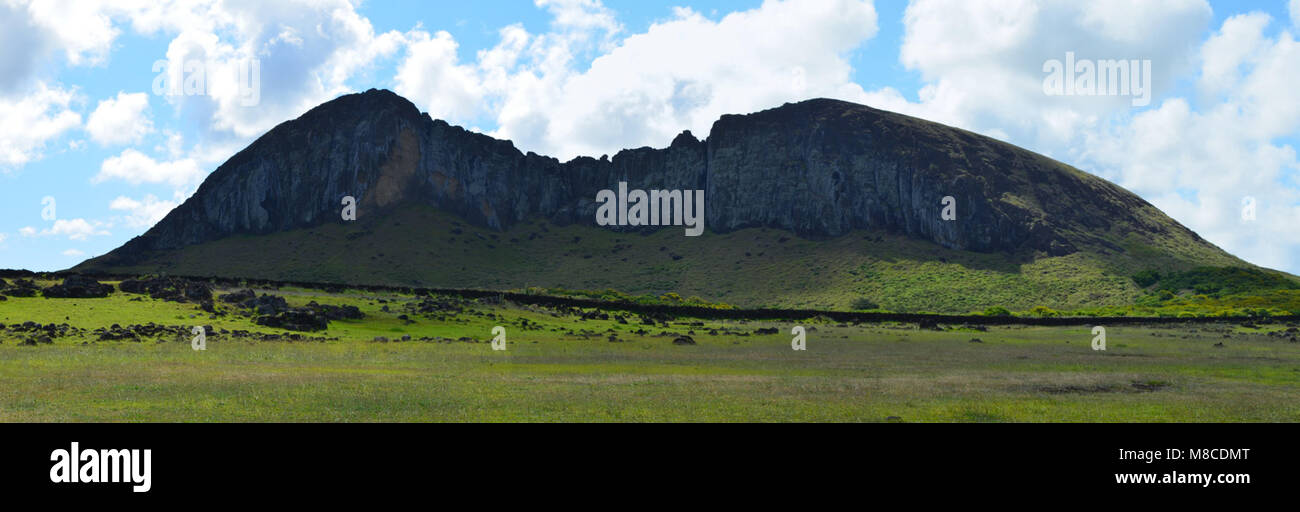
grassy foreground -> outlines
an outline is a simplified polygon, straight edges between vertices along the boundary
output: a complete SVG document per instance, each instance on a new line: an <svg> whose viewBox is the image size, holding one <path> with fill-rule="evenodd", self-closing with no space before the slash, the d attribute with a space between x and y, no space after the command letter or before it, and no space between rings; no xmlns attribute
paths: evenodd
<svg viewBox="0 0 1300 512"><path fill-rule="evenodd" d="M1300 421L1300 345L1266 333L1290 326L1217 324L1177 327L1110 326L1106 352L1092 351L1090 328L947 326L945 331L921 330L914 325L851 325L807 318L807 351L790 350L792 323L669 319L667 325L616 311L580 311L438 299L447 307L421 314L408 309L424 298L287 289L274 291L296 306L311 302L358 305L366 319L332 321L322 341L258 341L231 335L236 330L267 334L286 332L257 326L229 305L218 305L220 316L203 313L196 305L161 301L120 292L103 299L10 298L0 303L0 366L0 421L1028 421ZM152 322L177 326L209 325L215 330L202 353L191 350L188 337L173 335L137 341L98 341L94 328ZM25 322L69 324L74 330L49 344L22 345L28 335L11 327ZM488 342L494 325L507 327L508 351L493 351ZM696 346L672 343L681 334L694 338Z"/></svg>

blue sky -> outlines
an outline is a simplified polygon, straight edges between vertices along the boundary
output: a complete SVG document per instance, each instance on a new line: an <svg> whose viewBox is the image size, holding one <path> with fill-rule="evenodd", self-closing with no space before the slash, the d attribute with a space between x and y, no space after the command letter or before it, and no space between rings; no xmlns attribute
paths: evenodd
<svg viewBox="0 0 1300 512"><path fill-rule="evenodd" d="M717 114L754 111L819 95L846 99L972 129L1052 156L1127 186L1218 245L1253 262L1300 273L1300 186L1294 148L1299 147L1296 73L1300 68L1294 1L1184 2L1090 2L1087 7L1049 0L1017 6L975 2L826 0L678 2L565 0L471 2L302 0L269 8L257 2L181 1L150 9L147 2L0 1L0 268L62 269L121 245L191 194L205 175L265 130L339 94L376 87L394 89L437 117L515 141L519 147L566 158L642 145L664 146L683 128L703 136ZM1156 92L1149 106L1137 108L1112 98L1054 98L1032 92L1043 77L1038 65L1065 49L1087 58L1147 58L1155 64ZM229 64L257 59L261 67L261 102L248 108L219 95L175 98L153 93L154 63L171 55ZM1256 218L1247 221L1238 212L1245 196L1256 202ZM43 216L46 196L55 198L54 217Z"/></svg>

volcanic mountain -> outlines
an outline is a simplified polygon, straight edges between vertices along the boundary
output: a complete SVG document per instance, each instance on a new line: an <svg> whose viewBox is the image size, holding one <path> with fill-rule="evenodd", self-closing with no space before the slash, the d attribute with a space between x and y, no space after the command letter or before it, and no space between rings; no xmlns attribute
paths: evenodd
<svg viewBox="0 0 1300 512"><path fill-rule="evenodd" d="M1025 309L1035 305L1066 308L1130 302L1143 292L1128 276L1142 270L1180 270L1200 266L1251 266L1207 242L1136 195L1102 179L1036 153L960 129L843 101L814 99L746 115L722 115L704 141L684 131L666 147L622 150L611 158L582 157L566 162L516 149L513 144L432 119L402 97L383 89L338 97L272 129L211 173L195 194L142 235L111 252L78 265L75 271L120 274L157 273L343 283L510 289L533 287L616 291L633 294L675 293L739 305L847 308L864 298L890 310L964 312L994 305ZM596 226L597 193L617 189L622 181L629 189L705 191L704 236L686 237L681 229ZM355 222L341 217L345 195L357 200Z"/></svg>

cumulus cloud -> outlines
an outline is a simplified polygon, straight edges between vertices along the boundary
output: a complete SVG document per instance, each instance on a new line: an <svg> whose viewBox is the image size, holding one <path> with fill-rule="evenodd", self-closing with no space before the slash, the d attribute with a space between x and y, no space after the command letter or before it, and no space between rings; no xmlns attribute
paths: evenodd
<svg viewBox="0 0 1300 512"><path fill-rule="evenodd" d="M1294 27L1300 28L1300 0L1290 0L1289 7L1292 22Z"/></svg>
<svg viewBox="0 0 1300 512"><path fill-rule="evenodd" d="M1300 236L1292 230L1300 194L1292 180L1297 166L1295 149L1280 142L1300 130L1300 99L1292 85L1300 81L1300 51L1288 31L1270 39L1266 32L1273 19L1261 12L1229 17L1207 40L1201 35L1210 17L1209 7L1201 0L1149 2L1029 2L997 8L981 3L918 0L909 5L904 18L905 34L899 62L921 74L925 84L914 101L893 90L870 91L867 102L886 108L990 134L1057 157L1108 178L1144 196L1167 213L1228 251L1262 265L1294 269L1294 256L1300 249ZM1067 51L1082 59L1151 59L1157 100L1148 109L1133 109L1126 97L1051 97L1042 92L1044 61L1063 58ZM1197 98L1166 97L1180 78L1194 77ZM1247 220L1241 213L1247 203L1256 205L1256 220Z"/></svg>
<svg viewBox="0 0 1300 512"><path fill-rule="evenodd" d="M54 43L43 30L37 27L22 5L8 2L0 1L0 48L11 49L20 48L24 51L0 51L0 95L11 93L25 85L33 78L40 62L52 52Z"/></svg>
<svg viewBox="0 0 1300 512"><path fill-rule="evenodd" d="M71 240L85 240L92 236L107 236L112 234L106 230L108 226L104 223L97 221L90 221L80 218L74 219L60 219L55 221L51 227L38 232L33 228L29 227L23 228L22 233L26 236L65 236Z"/></svg>
<svg viewBox="0 0 1300 512"><path fill-rule="evenodd" d="M153 226L178 205L178 201L161 200L153 195L147 195L141 200L137 200L124 196L119 196L111 202L109 208L113 210L126 212L126 224L131 227L138 228L147 228Z"/></svg>
<svg viewBox="0 0 1300 512"><path fill-rule="evenodd" d="M91 180L94 184L113 179L120 179L132 184L153 183L166 183L179 188L200 181L204 175L195 160L188 158L170 161L157 161L137 150L128 148L119 155L107 159L102 163L100 172Z"/></svg>
<svg viewBox="0 0 1300 512"><path fill-rule="evenodd" d="M891 89L871 91L865 99L876 106L977 131L1038 148L1064 148L1081 132L1095 129L1109 116L1131 114L1132 96L1050 96L1044 93L1045 65L1049 60L1065 61L1068 52L1087 60L1135 59L1152 61L1152 86L1157 94L1173 88L1177 78L1195 69L1195 48L1213 14L1205 0L1168 0L1136 3L1112 0L1090 2L1013 0L996 4L948 0L915 0L906 8L900 61L907 69L919 72L925 82L914 101Z"/></svg>
<svg viewBox="0 0 1300 512"><path fill-rule="evenodd" d="M871 1L768 0L756 9L732 13L716 21L690 9L680 8L642 33L621 36L622 28L603 5L595 1L537 1L554 16L550 33L530 34L518 24L501 29L498 45L478 53L476 64L457 63L454 42L445 33L420 39L408 51L398 74L398 90L435 116L446 115L454 122L463 122L480 113L463 106L481 95L480 103L498 127L492 135L513 140L519 147L567 159L579 155L596 155L644 145L664 146L684 128L706 136L714 120L724 113L753 112L791 100L823 96L851 99L863 99L864 91L852 81L848 54L877 34L877 16ZM600 53L585 70L577 68L578 57L591 50Z"/></svg>
<svg viewBox="0 0 1300 512"><path fill-rule="evenodd" d="M41 158L46 142L81 125L81 116L69 108L74 96L72 92L40 84L32 94L13 100L0 97L0 126L0 169L21 166L31 161Z"/></svg>
<svg viewBox="0 0 1300 512"><path fill-rule="evenodd" d="M866 103L989 134L1061 159L1112 180L1142 195L1167 213L1220 246L1255 263L1296 271L1294 255L1300 252L1300 235L1292 227L1300 215L1296 151L1284 142L1300 131L1300 96L1293 91L1300 78L1300 52L1290 32L1270 38L1266 33L1273 20L1261 12L1230 17L1206 40L1203 35L1212 14L1203 0L1173 0L1134 3L1110 0L1096 2L1014 1L997 5L965 1L914 0L906 10L900 64L921 74L923 85L914 100L891 88L866 92ZM1067 51L1082 59L1151 59L1156 100L1147 109L1134 109L1126 97L1047 96L1042 90L1046 60L1063 59ZM1179 80L1194 80L1196 98L1167 97ZM1252 201L1256 209L1255 221L1243 218L1243 208Z"/></svg>
<svg viewBox="0 0 1300 512"><path fill-rule="evenodd" d="M1296 149L1283 141L1300 133L1300 98L1293 86L1300 80L1300 46L1288 31L1270 39L1265 32L1272 21L1268 15L1254 13L1230 17L1201 47L1201 74L1197 83L1202 107L1194 110L1186 98L1170 98L1155 109L1136 115L1130 124L1122 124L1089 138L1085 161L1115 176L1119 183L1145 195L1154 204L1223 248L1261 265L1295 270L1294 256L1300 252L1300 235L1293 227L1300 214L1300 189L1296 188L1295 176L1300 170ZM1248 203L1256 210L1253 220L1241 215Z"/></svg>
<svg viewBox="0 0 1300 512"><path fill-rule="evenodd" d="M31 24L43 31L52 39L71 65L100 65L106 58L113 42L120 33L111 21L112 8L97 0L47 0L23 3Z"/></svg>
<svg viewBox="0 0 1300 512"><path fill-rule="evenodd" d="M436 118L449 119L471 119L479 112L483 91L476 69L472 66L458 64L456 53L458 46L450 34L444 31L440 31L433 35L423 32L413 32L407 51L407 58L398 66L395 78L395 91L414 101Z"/></svg>
<svg viewBox="0 0 1300 512"><path fill-rule="evenodd" d="M125 144L140 141L144 136L153 131L153 124L145 112L149 105L146 93L131 93L119 92L116 97L100 101L97 107L89 117L85 128L94 141L102 145L110 145Z"/></svg>
<svg viewBox="0 0 1300 512"><path fill-rule="evenodd" d="M177 33L168 46L165 59L182 73L182 81L196 76L187 66L203 70L204 94L184 94L168 96L183 114L208 129L207 137L247 139L330 98L349 91L347 80L379 58L396 52L405 42L404 35L395 31L377 35L369 21L356 12L354 6L346 0L301 0L293 2L249 2L171 6L165 9L139 9L130 14L138 30Z"/></svg>

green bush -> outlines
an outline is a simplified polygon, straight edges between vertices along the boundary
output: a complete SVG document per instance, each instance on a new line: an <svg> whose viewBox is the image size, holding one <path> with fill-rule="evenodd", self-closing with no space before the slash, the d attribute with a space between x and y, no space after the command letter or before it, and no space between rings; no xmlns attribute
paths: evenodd
<svg viewBox="0 0 1300 512"><path fill-rule="evenodd" d="M1044 306L1036 306L1030 310L1030 314L1036 317L1043 318L1053 317L1060 316L1058 312L1052 309L1048 308Z"/></svg>
<svg viewBox="0 0 1300 512"><path fill-rule="evenodd" d="M879 305L869 299L864 297L860 297L852 301L850 308L856 310L870 310L879 309Z"/></svg>
<svg viewBox="0 0 1300 512"><path fill-rule="evenodd" d="M983 313L984 316L999 317L1007 317L1012 316L1012 313L1007 309L1003 307L999 306L994 306L986 309Z"/></svg>
<svg viewBox="0 0 1300 512"><path fill-rule="evenodd" d="M1160 280L1161 276L1156 270L1144 270L1133 275L1132 279L1139 287L1146 288L1154 284Z"/></svg>

